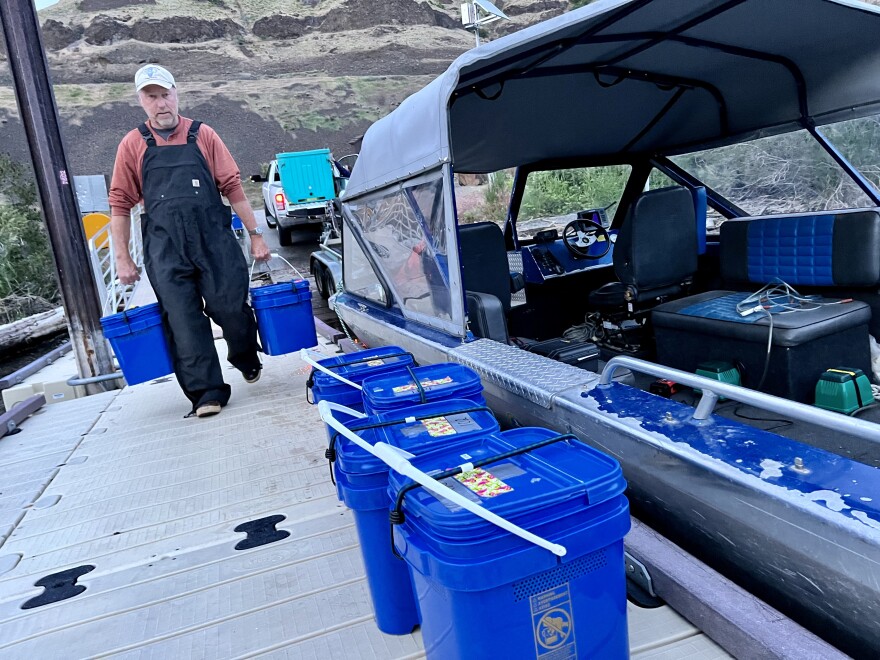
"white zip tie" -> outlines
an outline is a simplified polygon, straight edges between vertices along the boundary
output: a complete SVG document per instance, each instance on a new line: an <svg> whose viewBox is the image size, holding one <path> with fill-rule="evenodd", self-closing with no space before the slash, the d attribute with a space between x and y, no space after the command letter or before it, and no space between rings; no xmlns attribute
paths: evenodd
<svg viewBox="0 0 880 660"><path fill-rule="evenodd" d="M369 416L364 413L360 412L343 405L334 402L326 401L320 401L318 406L319 412L322 408L321 404L324 404L323 407L331 411L337 411L349 416L359 419L363 419Z"/></svg>
<svg viewBox="0 0 880 660"><path fill-rule="evenodd" d="M305 362L321 372L325 373L338 380L350 386L362 391L362 386L349 380L319 364L317 361L312 359L309 355L311 351L308 349L304 348L300 350L300 358Z"/></svg>
<svg viewBox="0 0 880 660"><path fill-rule="evenodd" d="M327 401L320 401L317 406L323 421L355 444L386 463L390 468L416 482L439 497L450 501L469 511L475 515L523 539L550 551L557 556L564 556L568 553L565 547L542 538L520 527L475 503L435 480L411 464L403 454L409 454L381 441L372 446L333 417L332 411L346 408Z"/></svg>

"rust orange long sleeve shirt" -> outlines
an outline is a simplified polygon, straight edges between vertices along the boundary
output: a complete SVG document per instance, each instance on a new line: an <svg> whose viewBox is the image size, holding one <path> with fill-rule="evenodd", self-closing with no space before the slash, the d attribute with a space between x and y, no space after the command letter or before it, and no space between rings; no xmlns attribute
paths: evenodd
<svg viewBox="0 0 880 660"><path fill-rule="evenodd" d="M122 140L119 145L110 186L109 199L112 215L128 215L133 207L142 200L143 193L142 164L147 145L138 129L132 129ZM197 145L204 156L216 184L221 194L227 198L232 205L246 198L242 187L239 169L228 149L214 130L202 123L197 138ZM187 135L193 120L180 116L178 125L166 140L159 136L147 122L158 146L181 145L186 143Z"/></svg>

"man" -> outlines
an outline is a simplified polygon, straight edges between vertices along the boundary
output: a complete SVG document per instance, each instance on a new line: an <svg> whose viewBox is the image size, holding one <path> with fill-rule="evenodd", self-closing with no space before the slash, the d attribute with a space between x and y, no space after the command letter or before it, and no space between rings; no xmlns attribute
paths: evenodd
<svg viewBox="0 0 880 660"><path fill-rule="evenodd" d="M224 381L208 317L222 328L228 347L228 361L241 372L248 383L256 382L261 374L255 317L247 302L249 279L247 262L231 229L231 214L220 198L225 195L251 236L251 254L255 260L269 259L269 251L241 185L239 169L225 145L211 127L178 115L178 94L173 74L159 65L146 65L135 74L136 93L148 120L125 136L118 148L110 189L111 227L118 278L125 285L139 280L138 270L129 252L130 211L142 198L146 212L141 216L145 267L160 306L177 380L193 406L189 416L205 417L217 414L230 398L230 387Z"/></svg>

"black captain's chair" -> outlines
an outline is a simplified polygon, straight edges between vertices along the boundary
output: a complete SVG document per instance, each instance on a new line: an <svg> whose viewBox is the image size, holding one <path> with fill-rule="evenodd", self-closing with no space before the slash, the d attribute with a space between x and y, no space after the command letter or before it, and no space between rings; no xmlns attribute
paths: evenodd
<svg viewBox="0 0 880 660"><path fill-rule="evenodd" d="M589 295L589 306L605 313L620 308L631 314L638 310L652 307L657 301L685 294L697 270L698 249L695 206L692 193L684 187L670 187L641 193L628 209L614 244L613 265L618 281L604 285Z"/></svg>
<svg viewBox="0 0 880 660"><path fill-rule="evenodd" d="M504 343L509 341L506 318L511 308L511 294L524 288L524 281L521 274L510 271L503 233L499 226L491 222L459 225L459 241L464 288L466 293L470 328L475 336L492 339Z"/></svg>

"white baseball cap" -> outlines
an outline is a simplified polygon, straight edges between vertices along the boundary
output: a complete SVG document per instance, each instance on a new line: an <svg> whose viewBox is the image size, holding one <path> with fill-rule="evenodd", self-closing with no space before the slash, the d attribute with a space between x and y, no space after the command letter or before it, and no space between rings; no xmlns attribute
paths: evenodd
<svg viewBox="0 0 880 660"><path fill-rule="evenodd" d="M169 89L175 86L175 81L173 76L167 69L155 64L149 64L140 68L135 75L135 81L136 91L140 91L143 87L154 84Z"/></svg>

